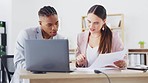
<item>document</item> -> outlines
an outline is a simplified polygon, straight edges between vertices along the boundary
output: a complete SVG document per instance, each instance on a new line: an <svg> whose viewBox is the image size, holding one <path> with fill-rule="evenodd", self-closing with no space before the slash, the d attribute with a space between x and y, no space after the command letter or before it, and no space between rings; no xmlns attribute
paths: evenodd
<svg viewBox="0 0 148 83"><path fill-rule="evenodd" d="M85 72L90 73L91 71L91 73L95 71L93 70L98 70L102 71L107 70L114 70L118 68L91 68L87 67L89 68L75 68L77 69L73 71L77 72L81 72L84 73Z"/></svg>
<svg viewBox="0 0 148 83"><path fill-rule="evenodd" d="M117 61L118 60L123 60L125 55L127 54L125 50L121 51L112 53L100 54L99 55L97 58L90 67L87 68L92 69L97 69L110 65L115 66L113 62Z"/></svg>

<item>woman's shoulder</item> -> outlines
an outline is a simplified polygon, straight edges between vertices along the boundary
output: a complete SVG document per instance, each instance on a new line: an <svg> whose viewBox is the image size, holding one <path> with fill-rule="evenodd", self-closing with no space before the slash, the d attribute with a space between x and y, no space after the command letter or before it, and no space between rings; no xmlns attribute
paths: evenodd
<svg viewBox="0 0 148 83"><path fill-rule="evenodd" d="M114 52L119 51L124 49L123 42L119 34L119 32L113 32L112 45L112 51Z"/></svg>
<svg viewBox="0 0 148 83"><path fill-rule="evenodd" d="M113 41L120 40L121 40L121 37L119 32L115 31L113 32L112 33L112 37Z"/></svg>
<svg viewBox="0 0 148 83"><path fill-rule="evenodd" d="M122 38L120 36L119 32L113 32L112 35L113 33L113 38L112 39L113 43L118 44L119 43L123 43Z"/></svg>
<svg viewBox="0 0 148 83"><path fill-rule="evenodd" d="M115 31L112 32L113 37L115 37L119 36L119 32Z"/></svg>
<svg viewBox="0 0 148 83"><path fill-rule="evenodd" d="M86 32L82 32L77 35L79 36L83 36L81 37L86 36L89 34L89 31L84 31Z"/></svg>

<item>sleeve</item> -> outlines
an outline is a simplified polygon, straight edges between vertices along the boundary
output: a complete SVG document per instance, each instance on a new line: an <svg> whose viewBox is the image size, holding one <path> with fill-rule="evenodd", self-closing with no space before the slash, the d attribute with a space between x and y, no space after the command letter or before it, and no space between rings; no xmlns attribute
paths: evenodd
<svg viewBox="0 0 148 83"><path fill-rule="evenodd" d="M21 69L26 67L25 62L24 49L25 40L28 39L28 36L26 31L25 30L20 32L16 41L15 49L14 56L14 64L15 68L20 68Z"/></svg>
<svg viewBox="0 0 148 83"><path fill-rule="evenodd" d="M80 53L80 45L79 47L80 43L79 40L80 42L79 38L80 40L80 34L78 34L77 37L77 45L76 54L76 58ZM76 61L76 67L82 67L78 65Z"/></svg>
<svg viewBox="0 0 148 83"><path fill-rule="evenodd" d="M83 43L85 42L82 42L83 38L82 40L83 36L82 34L84 33L81 33L77 35L77 44L76 57L80 55L79 54L83 53L82 52L82 47L83 49L82 44ZM78 65L76 61L76 67L88 67L88 62L86 62L86 63L82 65Z"/></svg>
<svg viewBox="0 0 148 83"><path fill-rule="evenodd" d="M112 44L113 42L112 46L113 44L112 48L112 52L122 51L122 50L126 51L126 49L124 49L124 47L121 37L120 37L118 32L115 32L113 35L113 40ZM126 67L125 65L126 68L128 63L128 58L126 53L123 59L124 60L126 64L125 63Z"/></svg>
<svg viewBox="0 0 148 83"><path fill-rule="evenodd" d="M77 56L81 53L80 50L80 34L78 34L77 37L77 43L76 56Z"/></svg>

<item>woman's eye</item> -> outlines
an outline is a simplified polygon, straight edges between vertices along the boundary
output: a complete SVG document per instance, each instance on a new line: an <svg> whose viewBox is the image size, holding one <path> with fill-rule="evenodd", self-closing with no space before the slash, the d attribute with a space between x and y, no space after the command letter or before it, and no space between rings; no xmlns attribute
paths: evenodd
<svg viewBox="0 0 148 83"><path fill-rule="evenodd" d="M93 23L97 25L100 23L98 22Z"/></svg>
<svg viewBox="0 0 148 83"><path fill-rule="evenodd" d="M91 21L87 20L87 23L91 23Z"/></svg>

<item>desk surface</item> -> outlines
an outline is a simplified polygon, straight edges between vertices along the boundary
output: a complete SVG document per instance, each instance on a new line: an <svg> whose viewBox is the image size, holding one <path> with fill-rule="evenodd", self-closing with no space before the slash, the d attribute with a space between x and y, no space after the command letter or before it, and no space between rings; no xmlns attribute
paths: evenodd
<svg viewBox="0 0 148 83"><path fill-rule="evenodd" d="M83 82L92 83L106 83L107 81L107 79L105 75L101 74L96 74L93 72L80 71L76 72L68 73L53 73L49 72L51 73L41 74L34 74L30 72L23 70L22 69L20 76L21 79L30 79L30 83L52 83L50 82L59 83L85 83ZM108 70L104 71L109 77L113 83L119 83L120 80L120 83L131 83L131 80L134 83L147 83L148 79L148 72L145 72L145 73L141 71L131 70ZM72 80L74 81L69 81Z"/></svg>
<svg viewBox="0 0 148 83"><path fill-rule="evenodd" d="M51 79L56 78L54 79L61 78L59 79L66 78L84 78L88 77L86 78L92 77L90 78L95 77L99 77L97 76L102 77L107 77L102 74L95 74L94 72L86 71L82 71L67 73L59 73L49 72L45 74L33 74L33 73L28 71L22 70L20 76L20 78L25 79L41 79L46 78ZM110 77L120 77L118 78L123 77L148 77L148 72L139 71L135 70L105 70L107 71L103 71Z"/></svg>

